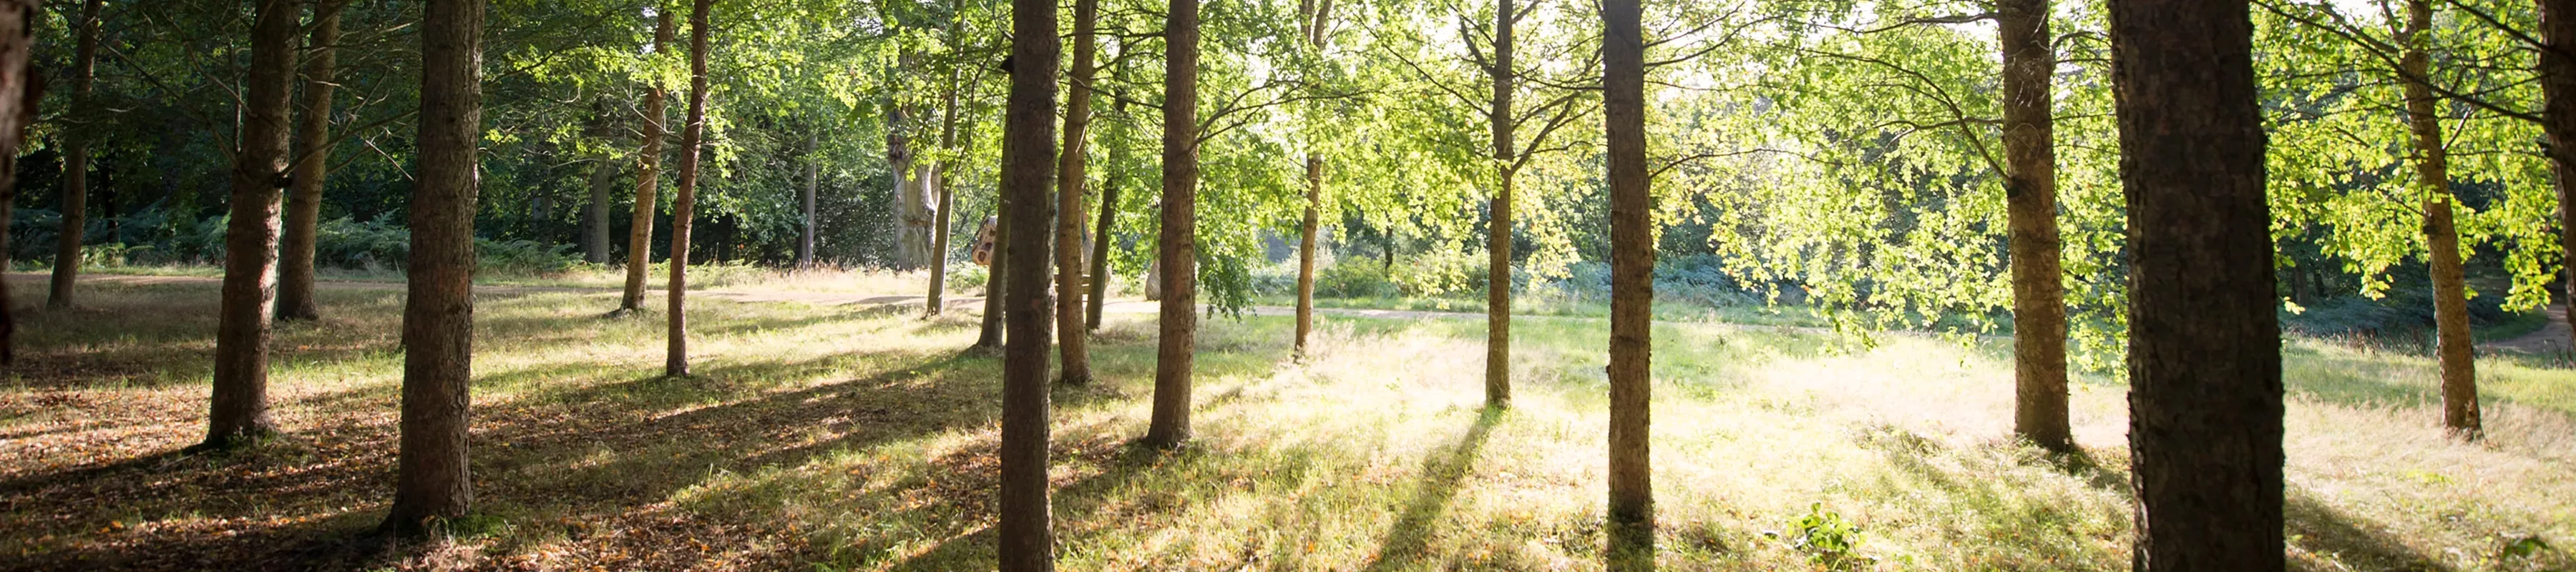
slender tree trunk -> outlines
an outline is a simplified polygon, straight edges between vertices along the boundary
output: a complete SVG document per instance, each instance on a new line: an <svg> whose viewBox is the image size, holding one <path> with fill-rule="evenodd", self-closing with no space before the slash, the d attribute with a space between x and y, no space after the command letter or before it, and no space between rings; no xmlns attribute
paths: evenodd
<svg viewBox="0 0 2576 572"><path fill-rule="evenodd" d="M1011 268L1007 264L1010 253L1005 247L1014 231L1009 225L997 223L995 227L994 248L990 255L987 280L985 285L979 335L972 347L993 350L1003 349L1007 292L1007 284L1012 275ZM1009 199L1005 197L997 197L997 216L1003 208L1002 203Z"/></svg>
<svg viewBox="0 0 2576 572"><path fill-rule="evenodd" d="M1148 262L1143 288L1143 296L1146 301L1160 301L1163 297L1162 261L1159 254L1160 240L1158 232L1156 246L1158 254ZM1159 209L1159 204L1155 207Z"/></svg>
<svg viewBox="0 0 2576 572"><path fill-rule="evenodd" d="M17 157L22 147L26 128L34 121L43 90L43 80L28 64L34 41L32 19L41 6L33 0L0 0L0 157ZM17 192L15 161L0 161L0 229L8 228ZM14 315L10 304L0 303L0 366L14 362ZM8 252L7 232L0 232L0 252ZM5 280L0 280L0 300L8 300Z"/></svg>
<svg viewBox="0 0 2576 572"><path fill-rule="evenodd" d="M1607 179L1611 201L1612 289L1608 377L1610 396L1609 428L1608 519L1616 530L1612 536L1611 560L1614 568L1651 568L1654 516L1650 461L1651 318L1653 293L1652 273L1657 255L1649 174L1646 165L1643 44L1640 25L1641 12L1638 0L1603 0L1601 12L1606 27L1602 50L1604 67L1604 107L1607 143Z"/></svg>
<svg viewBox="0 0 2576 572"><path fill-rule="evenodd" d="M314 285L317 277L316 257L321 203L330 155L330 125L334 94L335 54L340 35L339 10L342 3L320 0L313 5L318 18L308 43L308 57L304 64L304 102L296 119L293 169L281 241L276 317L282 320L315 320L320 316Z"/></svg>
<svg viewBox="0 0 2576 572"><path fill-rule="evenodd" d="M611 233L609 212L612 200L612 187L616 170L614 163L608 157L600 157L593 162L587 183L588 193L581 214L583 221L581 246L585 261L594 264L605 264L610 258ZM611 135L608 103L604 100L594 101L592 136L605 140Z"/></svg>
<svg viewBox="0 0 2576 572"><path fill-rule="evenodd" d="M1489 118L1497 184L1489 205L1490 217L1488 232L1488 341L1486 365L1486 398L1489 407L1508 407L1511 398L1510 369L1512 206L1515 171L1513 99L1516 78L1514 56L1515 0L1496 0L1496 14L1493 42L1494 65L1490 71L1493 92Z"/></svg>
<svg viewBox="0 0 2576 572"><path fill-rule="evenodd" d="M468 456L473 308L471 285L475 261L473 230L479 184L477 154L481 124L480 56L483 3L479 0L431 0L423 12L419 176L410 205L411 248L407 268L408 289L402 337L405 361L395 502L381 529L409 536L424 533L430 520L465 515L473 500Z"/></svg>
<svg viewBox="0 0 2576 572"><path fill-rule="evenodd" d="M1053 0L1013 0L1013 34L1001 169L1002 228L1011 229L1000 248L1008 254L997 265L1009 263L1011 275L1022 277L1007 284L1008 344L1005 350L999 515L996 533L1001 570L1008 572L1041 572L1053 570L1053 539L1048 489L1050 400L1047 376L1051 318L1065 323L1070 305L1052 303L1044 277L1051 262L1078 273L1079 259L1052 255L1049 228L1053 223L1048 200L1057 157L1054 138L1055 102L1060 43ZM1066 154L1078 156L1082 98L1071 99ZM1089 36L1077 34L1075 94L1084 89L1080 73L1088 64ZM1063 190L1073 195L1067 218L1079 239L1079 183ZM1077 25L1085 29L1095 0L1080 0ZM1075 277L1059 288L1072 295L1079 282ZM1073 322L1070 343L1079 345L1078 321ZM1079 173L1080 163L1072 160L1064 170ZM1080 357L1068 351L1069 362Z"/></svg>
<svg viewBox="0 0 2576 572"><path fill-rule="evenodd" d="M2540 31L2546 46L2538 54L2540 81L2545 100L2543 130L2547 138L2546 150L2552 162L2559 204L2560 242L2566 260L2563 264L2566 296L2562 301L2566 317L2576 320L2576 182L2569 179L2576 174L2576 0L2539 0Z"/></svg>
<svg viewBox="0 0 2576 572"><path fill-rule="evenodd" d="M948 262L951 250L950 239L953 223L951 210L954 200L954 191L947 183L953 162L943 162L935 172L937 209L934 215L932 254L928 261L931 271L926 300L925 317L937 317L943 312ZM947 149L958 149L958 108L960 75L956 66L951 66L947 85L953 86L943 98L941 146ZM951 42L958 41L958 31L961 21L952 16L949 32ZM962 3L952 3L952 14L962 14ZM989 316L992 308L988 306L986 310Z"/></svg>
<svg viewBox="0 0 2576 572"><path fill-rule="evenodd" d="M1998 0L1998 32L2003 54L2005 180L2014 302L2016 397L2015 434L2045 449L2064 452L2075 449L2068 421L2065 311L2060 257L2062 248L2056 223L2056 203L2051 78L2056 66L2049 30L2048 0Z"/></svg>
<svg viewBox="0 0 2576 572"><path fill-rule="evenodd" d="M2457 436L2473 441L2479 438L2482 426L2477 398L2473 343L2467 314L2464 269L2447 175L2447 155L2436 109L2437 101L2428 84L2429 58L2424 47L2431 27L2432 0L2409 0L2409 37L2403 59L2408 117L2416 152L2416 184L2423 196L2424 228L2429 252L2430 277L2434 290L2435 316L2446 428Z"/></svg>
<svg viewBox="0 0 2576 572"><path fill-rule="evenodd" d="M86 128L65 129L64 179L61 194L61 224L48 304L52 309L67 309L75 304L75 286L81 265L87 213L87 178L91 163ZM92 111L89 107L94 84L99 16L104 0L85 0L78 23L78 35L73 75L73 114L77 121L91 121Z"/></svg>
<svg viewBox="0 0 2576 572"><path fill-rule="evenodd" d="M271 321L274 304L281 193L288 164L288 113L295 62L295 37L298 30L299 4L293 0L259 0L252 30L252 48L240 138L231 175L230 217L226 237L226 272L222 289L208 436L202 447L223 449L274 433L265 401Z"/></svg>
<svg viewBox="0 0 2576 572"><path fill-rule="evenodd" d="M1089 120L1095 46L1094 32L1098 0L1076 0L1072 78L1065 105L1063 143L1057 157L1056 189L1057 193L1054 260L1056 267L1056 340L1060 355L1060 381L1069 384L1088 384L1091 378L1083 302L1085 266L1081 246L1087 164L1086 136Z"/></svg>
<svg viewBox="0 0 2576 572"><path fill-rule="evenodd" d="M1297 286L1297 305L1295 311L1295 332L1293 354L1301 360L1308 355L1308 342L1313 329L1314 305L1314 280L1317 269L1316 252L1322 179L1323 159L1318 155L1309 152L1305 164L1306 194L1304 212L1300 228L1299 271Z"/></svg>
<svg viewBox="0 0 2576 572"><path fill-rule="evenodd" d="M2258 112L2248 3L2244 0L2116 0L2109 8L2122 179L2129 212L2131 441L2136 506L2133 567L2141 572L2221 570L2259 572L2284 570L2281 360L2269 211L2265 194L2264 133Z"/></svg>
<svg viewBox="0 0 2576 572"><path fill-rule="evenodd" d="M1092 244L1088 287L1086 324L1088 329L1097 330L1100 326L1109 280L1107 259L1110 253L1111 233L1117 206L1119 188L1115 176L1103 176L1099 206L1099 217ZM1117 151L1121 146L1113 145L1111 149L1111 165L1117 165Z"/></svg>
<svg viewBox="0 0 2576 572"><path fill-rule="evenodd" d="M1166 62L1162 176L1162 217L1159 244L1161 294L1159 344L1152 412L1145 444L1173 448L1191 437L1190 414L1196 322L1195 208L1199 171L1197 151L1197 89L1200 32L1198 0L1169 0L1165 32Z"/></svg>
<svg viewBox="0 0 2576 572"><path fill-rule="evenodd" d="M655 214L658 204L657 190L667 122L666 95L665 90L658 82L647 86L644 99L644 119L638 156L638 179L631 218L623 297L618 313L632 313L641 311L651 255L650 248ZM673 11L660 9L655 30L655 54L665 54L674 44L675 36Z"/></svg>
<svg viewBox="0 0 2576 572"><path fill-rule="evenodd" d="M703 143L708 83L706 64L712 0L692 0L690 50L691 90L688 110L681 141L682 154L676 185L670 260L668 333L669 348L665 376L684 377L688 374L685 308L686 270L690 252L690 232Z"/></svg>
<svg viewBox="0 0 2576 572"><path fill-rule="evenodd" d="M797 268L811 268L815 263L815 250L818 231L817 224L817 190L820 172L819 135L810 132L806 145L804 183L801 191L802 229L795 261Z"/></svg>

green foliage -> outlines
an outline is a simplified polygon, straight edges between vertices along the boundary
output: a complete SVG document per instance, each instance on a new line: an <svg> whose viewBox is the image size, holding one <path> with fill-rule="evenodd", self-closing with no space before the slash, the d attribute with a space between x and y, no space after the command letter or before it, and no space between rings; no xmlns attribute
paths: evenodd
<svg viewBox="0 0 2576 572"><path fill-rule="evenodd" d="M1875 560L1856 553L1863 539L1862 528L1848 521L1839 513L1822 508L1822 502L1811 503L1808 513L1794 520L1791 525L1794 530L1787 538L1781 538L1778 532L1765 532L1767 537L1786 542L1792 550L1806 555L1808 563L1832 570L1855 570L1867 568Z"/></svg>

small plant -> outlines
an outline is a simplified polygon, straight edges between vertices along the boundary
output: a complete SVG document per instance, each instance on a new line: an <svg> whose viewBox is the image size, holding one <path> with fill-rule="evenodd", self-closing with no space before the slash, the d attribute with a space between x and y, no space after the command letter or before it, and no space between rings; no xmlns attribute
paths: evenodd
<svg viewBox="0 0 2576 572"><path fill-rule="evenodd" d="M1818 501L1811 504L1809 513L1792 522L1794 533L1785 540L1793 550L1806 554L1808 563L1830 570L1855 570L1873 563L1873 559L1855 554L1863 537L1863 530L1836 512L1824 509ZM1779 532L1765 532L1764 536L1777 540L1782 539Z"/></svg>

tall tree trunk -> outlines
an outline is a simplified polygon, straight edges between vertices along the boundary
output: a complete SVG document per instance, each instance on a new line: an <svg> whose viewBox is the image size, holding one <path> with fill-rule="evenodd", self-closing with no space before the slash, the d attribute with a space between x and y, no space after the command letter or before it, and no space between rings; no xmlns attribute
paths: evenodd
<svg viewBox="0 0 2576 572"><path fill-rule="evenodd" d="M2540 30L2545 45L2538 55L2540 81L2545 100L2543 130L2547 138L2546 150L2552 162L2559 205L2560 241L2564 255L2563 272L2566 297L2561 300L2565 317L2576 319L2576 182L2569 179L2576 176L2576 0L2539 0Z"/></svg>
<svg viewBox="0 0 2576 572"><path fill-rule="evenodd" d="M1013 36L1001 166L1002 219L999 227L1011 229L1000 248L1008 254L996 265L1008 264L1015 279L1006 285L1008 338L1003 362L1004 378L997 536L1000 569L1007 572L1041 572L1053 570L1049 482L1050 398L1047 378L1051 320L1079 316L1061 311L1072 306L1052 303L1045 278L1050 263L1079 271L1078 250L1072 261L1052 255L1049 228L1055 218L1048 200L1057 157L1054 138L1055 102L1060 44L1055 3L1051 0L1013 0ZM1077 156L1083 99L1076 97L1070 104L1066 154ZM1073 195L1067 217L1079 239L1079 184L1065 189ZM1086 28L1094 0L1080 0L1078 26ZM1088 64L1085 48L1077 48L1076 74ZM1079 344L1079 322L1073 322L1072 343ZM1089 46L1088 35L1081 35L1076 46ZM1061 288L1071 295L1076 284L1069 282ZM1084 80L1077 76L1074 91L1079 94ZM1079 173L1078 161L1064 169ZM1068 361L1080 357L1068 352Z"/></svg>
<svg viewBox="0 0 2576 572"><path fill-rule="evenodd" d="M2281 358L2264 164L2265 136L2258 111L2248 3L2244 0L2116 0L2108 6L2123 184L2127 198L2130 263L2130 437L2136 503L2133 567L2142 572L2205 570L2260 572L2284 570Z"/></svg>
<svg viewBox="0 0 2576 572"><path fill-rule="evenodd" d="M925 317L937 317L943 312L948 262L951 250L952 212L955 191L947 182L953 162L943 162L935 172L937 209L934 214L932 255L928 261L931 270L925 307ZM947 84L953 87L948 90L943 99L941 144L944 149L958 149L958 106L960 73L957 66L951 66ZM949 37L952 42L958 41L963 9L962 2L952 3L952 18L949 29ZM993 308L987 306L987 316Z"/></svg>
<svg viewBox="0 0 2576 572"><path fill-rule="evenodd" d="M1607 181L1610 189L1613 289L1608 375L1610 394L1609 467L1609 519L1634 528L1630 533L1650 536L1654 518L1650 480L1649 414L1651 347L1652 270L1657 256L1649 175L1646 166L1643 44L1640 25L1641 14L1638 0L1605 0L1602 5L1605 33L1603 47L1605 128L1607 136Z"/></svg>
<svg viewBox="0 0 2576 572"><path fill-rule="evenodd" d="M820 171L819 134L809 132L804 159L805 166L804 183L800 193L802 222L795 264L799 268L811 268L814 264L817 233L817 192Z"/></svg>
<svg viewBox="0 0 2576 572"><path fill-rule="evenodd" d="M605 264L609 259L611 236L609 211L612 201L612 187L616 170L614 163L607 157L600 157L593 162L587 183L588 191L581 213L583 222L581 245L585 261L594 264ZM592 136L606 141L611 135L609 109L605 99L594 102Z"/></svg>
<svg viewBox="0 0 2576 572"><path fill-rule="evenodd" d="M1304 210L1300 228L1299 259L1299 272L1297 284L1297 304L1295 310L1295 335L1292 352L1295 357L1302 359L1308 355L1308 342L1313 329L1314 305L1314 280L1317 268L1316 252L1322 179L1323 160L1319 155L1309 152L1305 164L1306 193Z"/></svg>
<svg viewBox="0 0 2576 572"><path fill-rule="evenodd" d="M1073 65L1064 114L1063 144L1057 154L1055 237L1054 261L1056 266L1056 340L1060 355L1060 381L1070 384L1088 384L1091 380L1084 311L1084 253L1081 245L1087 163L1086 137L1090 113L1098 0L1076 0Z"/></svg>
<svg viewBox="0 0 2576 572"><path fill-rule="evenodd" d="M1496 16L1493 40L1494 65L1490 71L1493 92L1490 113L1492 155L1496 168L1497 185L1489 206L1490 218L1488 233L1488 339L1486 371L1486 396L1489 407L1507 407L1510 401L1510 364L1512 207L1513 181L1515 174L1513 95L1516 78L1514 56L1515 0L1496 0Z"/></svg>
<svg viewBox="0 0 2576 572"><path fill-rule="evenodd" d="M405 359L396 490L392 509L381 529L410 536L425 532L430 519L462 517L473 500L468 453L473 312L471 285L475 261L473 230L479 184L477 154L481 124L481 56L482 0L431 0L423 12L421 108L418 147L420 173L410 205L411 247L407 267L408 287L402 337Z"/></svg>
<svg viewBox="0 0 2576 572"><path fill-rule="evenodd" d="M275 288L281 193L288 164L289 114L300 4L292 0L259 0L251 34L252 46L243 121L231 176L230 216L226 238L226 268L221 298L208 436L202 448L226 448L274 433L265 398Z"/></svg>
<svg viewBox="0 0 2576 572"><path fill-rule="evenodd" d="M1198 158L1197 89L1200 32L1198 0L1169 0L1165 31L1166 53L1165 100L1162 145L1162 214L1159 247L1161 293L1158 354L1152 411L1145 444L1173 448L1190 439L1190 411L1196 324L1195 207L1199 173Z"/></svg>
<svg viewBox="0 0 2576 572"><path fill-rule="evenodd" d="M87 213L87 181L90 161L87 128L65 129L64 178L60 201L61 223L48 303L50 309L67 309L75 304L75 286L81 265ZM73 74L73 115L78 122L92 121L91 97L94 83L100 11L104 0L85 0L78 23L77 43Z"/></svg>
<svg viewBox="0 0 2576 572"><path fill-rule="evenodd" d="M25 130L34 120L44 87L42 77L34 72L28 61L34 42L34 17L41 4L32 0L0 0L0 157L17 157L23 146ZM15 161L0 161L0 229L8 228L17 191ZM0 303L0 366L14 362L14 318L11 304ZM0 252L8 252L7 232L0 232ZM0 300L8 300L5 280L0 280Z"/></svg>
<svg viewBox="0 0 2576 572"><path fill-rule="evenodd" d="M997 223L995 227L994 248L990 255L978 338L972 347L993 350L1003 349L1007 292L1006 288L1012 273L1007 265L1011 253L1005 247L1014 231L1009 225ZM997 216L1003 208L1002 204L1008 200L1008 196L997 196ZM1039 274L1041 283L1044 275Z"/></svg>
<svg viewBox="0 0 2576 572"><path fill-rule="evenodd" d="M710 11L713 0L693 0L690 21L690 53L691 87L689 104L681 141L682 154L676 185L670 253L670 276L668 282L668 351L665 376L684 377L688 374L685 308L686 270L690 252L690 234L704 133L708 83L706 63Z"/></svg>
<svg viewBox="0 0 2576 572"><path fill-rule="evenodd" d="M343 3L330 0L319 0L314 4L317 20L308 43L308 58L304 63L304 102L296 119L293 169L281 238L276 317L282 320L315 320L320 316L316 294L316 253L321 202L330 154L330 126L335 88L335 54L340 34L339 11Z"/></svg>
<svg viewBox="0 0 2576 572"><path fill-rule="evenodd" d="M2064 452L2075 449L2068 420L2065 309L2060 258L2062 248L2057 228L2051 78L2056 66L2049 30L2048 0L1998 0L1998 28L2003 60L2005 179L2013 291L2016 392L2015 434L2045 449Z"/></svg>
<svg viewBox="0 0 2576 572"><path fill-rule="evenodd" d="M1107 260L1112 242L1110 234L1116 213L1119 189L1115 175L1103 176L1099 206L1099 215L1091 250L1087 302L1086 325L1088 330L1097 330L1100 326L1109 280ZM1112 166L1118 164L1118 150L1124 146L1112 144L1110 148Z"/></svg>
<svg viewBox="0 0 2576 572"><path fill-rule="evenodd" d="M2430 277L2433 286L2445 427L2455 435L2471 441L2478 439L2482 429L2475 377L2474 350L2467 313L2464 269L2447 175L2447 162L2436 99L2429 85L2429 58L2425 46L2430 40L2432 11L2431 0L2409 0L2409 34L2402 62L2408 119L2415 146L2416 185L2423 197L2424 228L2429 254Z"/></svg>
<svg viewBox="0 0 2576 572"><path fill-rule="evenodd" d="M626 277L621 305L617 313L633 313L641 310L651 255L650 250L654 218L658 205L657 189L663 150L663 141L667 135L666 93L664 87L656 82L647 86L644 99L644 119L638 156L638 180L630 223L629 244L626 263ZM675 24L672 10L659 10L655 31L654 50L655 55L668 53L675 40Z"/></svg>

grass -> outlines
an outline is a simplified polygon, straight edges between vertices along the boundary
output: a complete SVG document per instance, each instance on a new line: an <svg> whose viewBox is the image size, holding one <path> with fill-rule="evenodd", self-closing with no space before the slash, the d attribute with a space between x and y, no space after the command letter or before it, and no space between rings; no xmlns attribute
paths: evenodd
<svg viewBox="0 0 2576 572"><path fill-rule="evenodd" d="M478 511L429 544L391 547L361 541L389 500L399 371L397 290L326 288L326 321L280 326L269 398L285 437L246 452L181 458L173 452L200 438L216 288L205 282L91 284L85 309L25 315L21 359L0 392L0 569L633 569L990 570L999 362L961 350L976 333L971 313L925 322L903 309L711 300L691 305L697 377L661 379L661 321L597 319L616 293L525 288L479 296L474 459ZM1094 342L1098 384L1056 389L1054 485L1060 560L1066 570L1598 570L1603 557L1604 325L1588 318L1518 322L1513 409L1481 408L1482 323L1471 320L1378 320L1326 316L1308 361L1287 359L1288 319L1203 320L1195 404L1196 444L1168 454L1128 446L1145 426L1154 360L1151 316L1113 314ZM2127 567L2130 533L2123 388L2114 379L2080 378L2072 397L2077 435L2091 462L2060 461L2009 440L2011 368L1999 339L1973 345L1896 335L1867 347L1807 330L1688 321L1657 324L1655 426L1658 560L1664 570L2119 570ZM2563 550L2513 557L2504 548L2524 536L2576 548L2576 370L2542 357L2480 362L2491 437L2473 446L2441 437L2430 362L2412 353L2298 339L2286 351L2290 557L2298 570L2568 570L2576 564ZM1851 551L1829 555L1795 540L1830 533L1807 518L1821 513L1858 528Z"/></svg>

